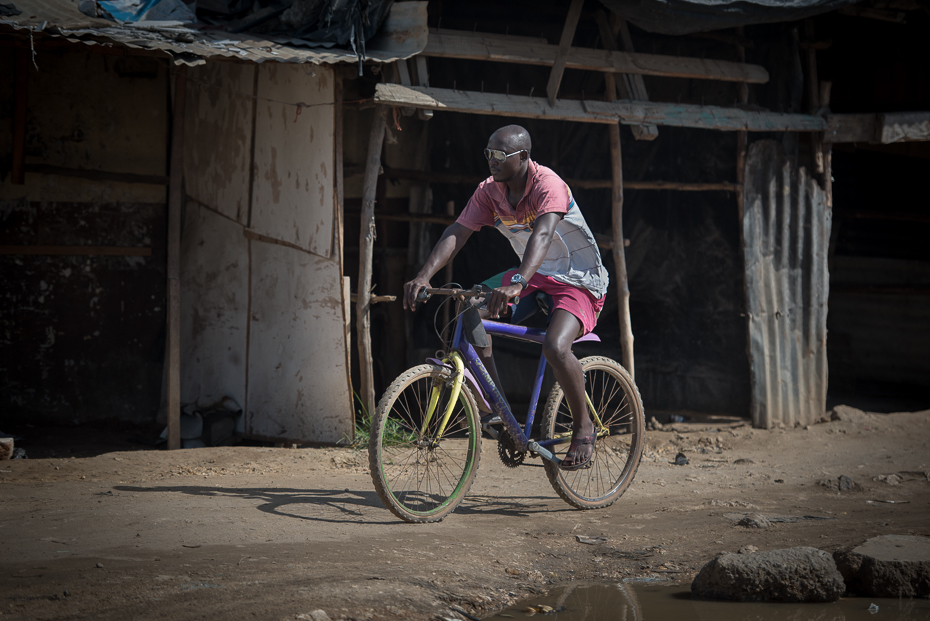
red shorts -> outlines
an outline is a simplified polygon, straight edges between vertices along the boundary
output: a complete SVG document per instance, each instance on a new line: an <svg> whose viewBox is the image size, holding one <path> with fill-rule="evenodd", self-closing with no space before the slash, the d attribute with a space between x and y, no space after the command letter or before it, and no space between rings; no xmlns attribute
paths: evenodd
<svg viewBox="0 0 930 621"><path fill-rule="evenodd" d="M582 323L582 329L578 337L590 333L596 325L598 317L603 307L606 296L596 300L588 290L563 283L551 277L537 273L528 281L528 285L520 295L521 299L537 291L542 291L550 295L553 300L553 306L549 313L557 309L563 309L575 316ZM501 286L509 285L511 277L518 272L517 268L503 273L501 280Z"/></svg>

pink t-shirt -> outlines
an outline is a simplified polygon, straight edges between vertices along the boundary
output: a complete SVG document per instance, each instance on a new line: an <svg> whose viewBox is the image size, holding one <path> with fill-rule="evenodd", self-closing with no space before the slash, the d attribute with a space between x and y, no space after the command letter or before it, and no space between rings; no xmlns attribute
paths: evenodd
<svg viewBox="0 0 930 621"><path fill-rule="evenodd" d="M509 203L506 184L489 178L480 184L457 220L459 224L476 231L483 226L493 226L509 239L512 247L522 260L537 217L546 213L554 212L562 215L545 258L537 273L574 286L588 289L597 300L605 295L609 280L607 272L603 265L596 243L566 183L550 169L530 160L527 181L523 196L514 209Z"/></svg>

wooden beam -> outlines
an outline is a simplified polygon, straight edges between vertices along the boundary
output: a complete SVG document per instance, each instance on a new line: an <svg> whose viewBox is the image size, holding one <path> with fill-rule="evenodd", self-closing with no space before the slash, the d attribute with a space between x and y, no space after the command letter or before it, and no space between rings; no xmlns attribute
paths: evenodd
<svg viewBox="0 0 930 621"><path fill-rule="evenodd" d="M374 101L379 104L508 117L533 118L594 123L649 124L729 131L825 131L828 122L820 116L742 110L734 108L653 102L618 101L618 102L559 100L550 108L546 99L523 96L418 87L404 87L400 85L383 83L376 86Z"/></svg>
<svg viewBox="0 0 930 621"><path fill-rule="evenodd" d="M565 68L604 72L650 75L655 76L760 83L768 83L769 75L763 66L728 61L614 51L575 47L570 49L565 58ZM514 40L506 36L488 34L480 37L451 31L442 31L436 33L430 32L428 43L422 54L427 56L546 66L554 66L561 46L530 43Z"/></svg>
<svg viewBox="0 0 930 621"><path fill-rule="evenodd" d="M875 114L837 114L828 117L824 141L828 143L840 143L871 142L875 140L877 119Z"/></svg>
<svg viewBox="0 0 930 621"><path fill-rule="evenodd" d="M12 149L11 183L18 185L25 184L25 150L28 92L28 50L16 48L15 55L14 99L13 103L12 132L13 141Z"/></svg>
<svg viewBox="0 0 930 621"><path fill-rule="evenodd" d="M620 334L621 354L621 364L635 380L633 345L634 338L632 333L629 302L630 296L625 258L622 216L623 210L623 193L622 160L619 125L615 123L609 127L609 138L612 169L612 242L611 247L615 269Z"/></svg>
<svg viewBox="0 0 930 621"><path fill-rule="evenodd" d="M592 115L616 119L623 124L636 124L653 123L658 125L720 130L725 131L824 131L827 127L827 123L821 116L755 111L748 111L737 108L651 102L640 102L626 101L612 102L590 101L584 100L583 108Z"/></svg>
<svg viewBox="0 0 930 621"><path fill-rule="evenodd" d="M930 140L930 112L903 112L899 113L873 114L837 114L829 117L824 141L828 143L852 143L857 142L887 144L902 142Z"/></svg>
<svg viewBox="0 0 930 621"><path fill-rule="evenodd" d="M347 406L352 422L350 440L355 442L355 405L352 387L351 324L351 296L350 278L345 275L344 252L345 219L344 198L344 109L343 105L344 71L337 70L332 73L334 78L333 107L334 139L333 151L334 163L334 245L333 252L342 281L341 301L344 321L343 325L345 377L349 393Z"/></svg>
<svg viewBox="0 0 930 621"><path fill-rule="evenodd" d="M883 144L889 144L901 142L922 141L930 141L930 112L902 112L900 113L889 113L881 114L878 123L878 141Z"/></svg>
<svg viewBox="0 0 930 621"><path fill-rule="evenodd" d="M370 331L370 304L375 234L375 222L374 211L379 171L381 167L381 153L385 130L385 108L380 106L376 108L370 132L364 180L360 234L360 251L357 306L356 307L361 389L360 393L361 399L369 414L373 414L375 406L375 393L373 381L373 362Z"/></svg>
<svg viewBox="0 0 930 621"><path fill-rule="evenodd" d="M547 85L547 95L550 105L554 106L570 49L581 13L584 0L572 0L563 28L557 52L552 67Z"/></svg>
<svg viewBox="0 0 930 621"><path fill-rule="evenodd" d="M614 101L618 99L641 99L648 100L642 76L637 74L615 74L607 72L604 73L606 96L606 101ZM605 49L612 51L617 50L616 36L610 25L606 12L602 10L598 10L596 17L599 33ZM658 135L658 128L654 125L631 125L630 128L635 140L654 140ZM641 89L642 97L634 96L633 82L628 78L638 78L638 83L642 84ZM626 29L626 36L629 36L628 29ZM628 51L633 51L631 47ZM621 19L621 23L625 26Z"/></svg>
<svg viewBox="0 0 930 621"><path fill-rule="evenodd" d="M808 96L809 114L817 114L821 107L820 98L820 81L818 77L816 49L809 49L805 52L807 60L806 88ZM824 173L823 150L823 135L816 133L810 136L811 157L814 163L814 171L820 176ZM804 20L805 38L814 39L814 25L812 17Z"/></svg>
<svg viewBox="0 0 930 621"><path fill-rule="evenodd" d="M167 448L171 450L180 448L180 286L179 280L180 262L181 212L184 195L183 178L184 128L185 114L186 72L185 66L178 66L176 70L174 103L172 113L169 196L168 206L167 273L168 302L167 323Z"/></svg>
<svg viewBox="0 0 930 621"><path fill-rule="evenodd" d="M585 111L580 101L572 100L558 100L555 105L550 107L546 99L521 96L421 87L405 87L394 84L381 83L376 86L374 99L376 103L402 107L407 106L418 108L509 117L533 118L601 123L605 124L614 123L614 119L590 114Z"/></svg>
<svg viewBox="0 0 930 621"><path fill-rule="evenodd" d="M15 245L13 246L0 246L0 255L41 256L142 256L147 257L152 255L152 247L123 247L101 246L49 246Z"/></svg>
<svg viewBox="0 0 930 621"><path fill-rule="evenodd" d="M153 175L105 171L86 169L80 169L41 164L31 164L25 164L25 172L30 173L73 177L96 181L160 185L169 185L169 179L168 175Z"/></svg>

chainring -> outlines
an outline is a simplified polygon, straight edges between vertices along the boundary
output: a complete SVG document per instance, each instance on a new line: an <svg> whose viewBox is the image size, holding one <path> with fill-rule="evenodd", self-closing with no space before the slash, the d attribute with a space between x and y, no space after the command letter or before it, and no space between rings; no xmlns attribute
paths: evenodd
<svg viewBox="0 0 930 621"><path fill-rule="evenodd" d="M523 464L526 457L527 452L520 451L516 450L506 430L502 430L498 440L498 453L502 463L509 468L515 468Z"/></svg>

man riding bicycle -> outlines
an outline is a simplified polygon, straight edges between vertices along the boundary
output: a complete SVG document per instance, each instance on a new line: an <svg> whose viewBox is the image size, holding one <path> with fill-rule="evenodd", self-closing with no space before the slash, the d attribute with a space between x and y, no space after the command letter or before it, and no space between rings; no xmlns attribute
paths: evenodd
<svg viewBox="0 0 930 621"><path fill-rule="evenodd" d="M597 435L586 404L582 366L571 350L573 341L593 330L604 303L609 279L593 236L564 181L550 169L531 161L531 139L526 129L510 124L494 132L489 139L485 153L491 176L480 184L455 223L446 228L419 273L405 285L404 308L415 310L417 293L429 285L429 280L459 252L472 233L484 226L493 226L507 237L521 260L519 268L504 273L486 300L488 316L495 320L506 308L508 300L518 296L523 298L540 290L551 296L550 316L543 349L547 361L564 392L572 412L586 414L573 416L571 445L561 465L563 470L575 470L589 465ZM495 385L500 385L490 346L477 350Z"/></svg>

